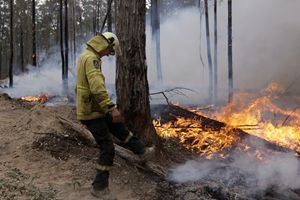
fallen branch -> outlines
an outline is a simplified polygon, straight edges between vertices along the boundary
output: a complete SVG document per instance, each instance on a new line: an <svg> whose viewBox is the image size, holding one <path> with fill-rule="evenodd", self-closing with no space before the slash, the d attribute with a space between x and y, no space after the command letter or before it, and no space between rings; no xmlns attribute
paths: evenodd
<svg viewBox="0 0 300 200"><path fill-rule="evenodd" d="M64 126L68 129L70 129L74 131L79 138L83 138L87 143L88 145L95 146L96 144L96 143L92 135L83 125L72 121L66 118L59 115L57 115L57 117L63 126Z"/></svg>
<svg viewBox="0 0 300 200"><path fill-rule="evenodd" d="M115 151L117 155L124 159L128 161L135 166L141 169L146 171L151 172L159 176L165 177L166 176L166 172L163 167L154 163L150 161L146 162L147 163L142 163L138 157L130 151L116 144L115 145ZM96 146L95 140L89 130L87 129L82 125L78 123L61 116L56 116L65 127L74 131L77 135L78 136L88 141L88 145L89 144L93 146Z"/></svg>
<svg viewBox="0 0 300 200"><path fill-rule="evenodd" d="M117 155L128 161L133 164L137 167L143 170L151 172L159 176L165 177L166 176L166 172L163 167L154 163L150 161L146 162L147 163L142 163L138 157L130 151L116 144L115 145L115 150Z"/></svg>

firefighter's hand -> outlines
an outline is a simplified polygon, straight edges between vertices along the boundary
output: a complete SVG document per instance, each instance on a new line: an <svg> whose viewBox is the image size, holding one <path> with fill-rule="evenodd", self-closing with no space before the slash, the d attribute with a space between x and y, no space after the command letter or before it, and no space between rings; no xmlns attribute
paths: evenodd
<svg viewBox="0 0 300 200"><path fill-rule="evenodd" d="M112 122L115 123L119 123L124 121L123 117L117 108L115 109L112 111L111 110Z"/></svg>

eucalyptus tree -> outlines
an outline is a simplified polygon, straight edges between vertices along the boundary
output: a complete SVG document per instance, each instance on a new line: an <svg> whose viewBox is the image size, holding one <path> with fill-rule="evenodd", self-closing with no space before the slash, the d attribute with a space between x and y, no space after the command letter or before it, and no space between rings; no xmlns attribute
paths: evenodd
<svg viewBox="0 0 300 200"><path fill-rule="evenodd" d="M228 76L229 90L228 99L230 103L233 99L233 62L232 45L232 0L228 0Z"/></svg>
<svg viewBox="0 0 300 200"><path fill-rule="evenodd" d="M145 140L143 141L159 144L159 138L156 133L154 126L153 126L150 112L149 89L147 74L146 54L145 47L146 38L145 29L146 0L116 0L116 32L119 38L120 44L122 50L122 56L117 56L116 86L117 96L117 103L125 118L125 122L130 130L131 130L139 136Z"/></svg>

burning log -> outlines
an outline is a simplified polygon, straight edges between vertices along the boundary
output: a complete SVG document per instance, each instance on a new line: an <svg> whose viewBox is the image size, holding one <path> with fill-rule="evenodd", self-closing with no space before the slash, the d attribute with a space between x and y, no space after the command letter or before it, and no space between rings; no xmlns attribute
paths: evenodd
<svg viewBox="0 0 300 200"><path fill-rule="evenodd" d="M49 100L49 95L43 94L41 95L33 96L29 96L21 97L20 99L22 100L31 102L35 102L43 104Z"/></svg>
<svg viewBox="0 0 300 200"><path fill-rule="evenodd" d="M202 155L206 148L210 148L214 145L215 141L210 139L210 136L204 139L200 137L203 132L215 132L214 135L223 134L217 139L220 140L226 137L231 137L231 143L226 146L225 147L222 143L218 148L220 154L228 153L238 148L245 150L251 149L251 150L256 156L260 158L262 153L256 150L266 149L279 152L295 152L288 148L277 145L257 136L252 135L239 128L235 127L228 127L225 123L212 119L208 118L175 105L164 105L166 106L160 107L161 111L155 114L160 117L160 124L163 125L167 123L171 123L170 127L165 129L174 128L179 132L186 132L187 129L197 129L194 131L198 133L200 138L197 142L198 136L195 134L189 135L188 133L185 135L181 142L190 146L199 146L196 148L191 148L201 155ZM192 122L189 124L187 123L183 126L176 123L179 118L183 118L188 119ZM258 126L246 125L246 127L255 128ZM193 122L197 122L197 126L193 126ZM201 142L203 144L196 144Z"/></svg>

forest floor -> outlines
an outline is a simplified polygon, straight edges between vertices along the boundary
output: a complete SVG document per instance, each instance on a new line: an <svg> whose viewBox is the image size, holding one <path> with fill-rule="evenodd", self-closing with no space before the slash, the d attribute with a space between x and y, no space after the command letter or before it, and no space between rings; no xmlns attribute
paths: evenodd
<svg viewBox="0 0 300 200"><path fill-rule="evenodd" d="M45 199L50 200L60 199L67 200L89 200L96 199L90 195L90 186L95 174L95 165L98 153L98 149L84 144L84 142L72 137L70 133L56 120L55 115L59 115L75 121L75 108L71 106L63 106L47 107L11 98L5 94L0 94L0 196L0 200L24 199L39 200ZM160 199L156 191L158 182L156 177L137 168L130 163L117 156L116 156L110 179L110 188L117 196L119 200L136 200L141 199L145 200L156 199Z"/></svg>
<svg viewBox="0 0 300 200"><path fill-rule="evenodd" d="M79 138L69 129L59 121L59 116L76 122L75 106L47 106L11 98L6 94L0 94L0 200L90 200L97 199L90 195L90 189L95 173L95 166L98 154L98 149ZM259 199L264 200L300 200L300 189L285 188L279 191L272 185L266 190L249 194L249 186L247 180L253 176L240 171L241 169L222 161L220 165L210 165L208 176L201 180L182 183L176 183L169 181L136 167L130 162L116 155L110 178L110 189L121 200L216 200L220 199L249 200ZM164 159L156 159L155 162L167 170L185 161L196 157L196 155L182 147L175 139L163 140L164 154ZM299 105L300 97L295 104Z"/></svg>

